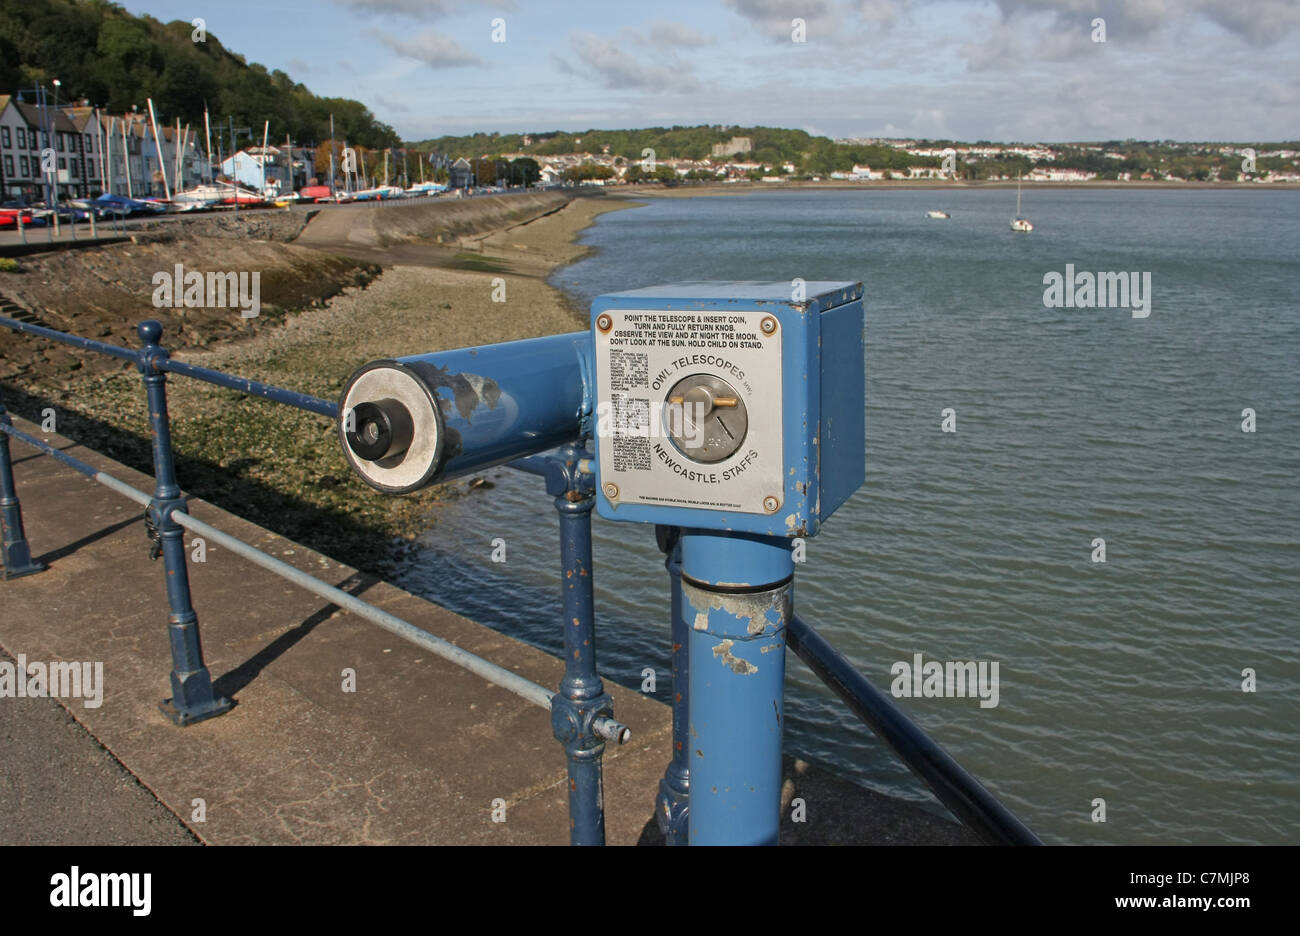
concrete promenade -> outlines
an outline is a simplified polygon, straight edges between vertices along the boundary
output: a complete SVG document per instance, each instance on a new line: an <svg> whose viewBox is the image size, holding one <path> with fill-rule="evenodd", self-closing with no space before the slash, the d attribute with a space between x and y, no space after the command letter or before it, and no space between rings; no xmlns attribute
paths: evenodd
<svg viewBox="0 0 1300 936"><path fill-rule="evenodd" d="M40 843L377 844L566 844L569 837L565 761L546 712L212 545L189 569L206 659L219 691L239 703L229 714L181 729L156 709L168 690L169 663L163 564L150 561L141 512L134 503L14 440L15 476L32 554L50 565L46 572L0 584L0 660L103 662L103 704L92 708L81 699L0 699L0 810L0 844ZM550 688L559 685L561 661L195 499L189 503L192 515L458 645ZM807 800L807 823L784 822L785 842L966 843L973 838L956 824L791 761L784 797ZM655 841L653 799L670 751L670 711L661 703L608 683L617 716L634 733L627 746L607 748L604 762L607 836L611 845ZM148 493L152 479L15 417L16 426ZM492 821L493 800L505 801L505 822ZM355 692L343 692L344 669L355 670Z"/></svg>

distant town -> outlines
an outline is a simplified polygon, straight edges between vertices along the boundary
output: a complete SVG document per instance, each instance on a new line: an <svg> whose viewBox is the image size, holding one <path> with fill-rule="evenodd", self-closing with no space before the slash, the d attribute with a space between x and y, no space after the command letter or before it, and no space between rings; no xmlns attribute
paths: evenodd
<svg viewBox="0 0 1300 936"><path fill-rule="evenodd" d="M206 115L201 127L156 113L150 100L123 114L109 114L83 100L59 103L43 86L36 90L0 95L0 201L28 204L48 199L51 186L70 199L104 195L163 200L203 186L229 184L271 199L322 186L332 193L378 192L383 198L417 189L421 195L463 189L649 184L714 183L1005 181L1020 179L1028 183L1145 182L1205 182L1300 183L1300 144L1227 144L1121 141L1105 143L1021 144L871 138L829 139L791 130L755 127L744 133L724 126L453 137L373 149L330 138L325 126L321 141L294 141L271 124L241 127Z"/></svg>
<svg viewBox="0 0 1300 936"><path fill-rule="evenodd" d="M575 183L610 186L627 183L701 181L774 183L829 180L851 182L952 180L1080 183L1092 181L1131 182L1229 182L1300 183L1300 143L1208 143L1124 141L1064 143L1004 143L892 138L826 138L778 128L732 128L718 126L586 131L445 137L409 145L418 151L455 156L468 163L477 178L508 178L511 166L525 160L536 163L542 184Z"/></svg>
<svg viewBox="0 0 1300 936"><path fill-rule="evenodd" d="M746 158L754 146L749 137L736 137L717 145L705 159L672 158L636 160L610 154L605 147L600 153L580 152L537 158L543 183L574 181L589 184L612 184L680 180L737 182L844 181L858 182L967 179L988 181L1085 182L1097 179L1116 181L1202 181L1300 182L1299 149L1257 150L1253 147L1230 145L1191 147L1191 153L1255 166L1245 171L1218 164L1184 170L1173 157L1167 167L1134 168L1132 155L1100 145L941 144L909 139L839 139L834 144L845 147L889 147L911 158L906 165L873 167L869 162L853 163L849 168L820 173L804 170L793 161L762 162ZM531 157L521 150L497 157L508 162ZM1099 168L1084 168L1075 163L1105 161ZM1274 168L1268 164L1280 161L1288 165ZM1164 144L1173 150L1184 145Z"/></svg>

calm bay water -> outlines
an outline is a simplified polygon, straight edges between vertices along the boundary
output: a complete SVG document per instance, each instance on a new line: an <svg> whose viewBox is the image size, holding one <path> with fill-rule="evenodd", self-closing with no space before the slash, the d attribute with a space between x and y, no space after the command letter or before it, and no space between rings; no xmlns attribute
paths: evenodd
<svg viewBox="0 0 1300 936"><path fill-rule="evenodd" d="M863 280L866 286L867 482L813 540L797 576L796 607L877 685L889 688L891 663L913 659L999 662L1000 705L985 710L976 699L900 699L904 709L1050 843L1295 843L1300 822L1300 284L1300 193L1271 191L1033 190L1025 192L1024 214L1037 225L1030 236L1012 234L1013 191L761 192L739 197L668 199L602 216L582 237L599 250L552 280L584 303L602 292L689 280ZM557 521L539 479L500 468L487 473L497 486L449 507L400 584L555 653L560 650ZM600 664L606 679L638 687L645 666L659 670L658 696L669 696L667 580L650 528L597 520L594 525ZM927 791L790 655L786 748L891 794L934 803ZM1076 270L1151 272L1151 316L1135 320L1127 309L1046 309L1043 274ZM489 561L495 536L507 541L507 563ZM941 432L941 410L955 409L957 432ZM1107 822L1092 822L1093 799L1106 800ZM1246 407L1257 412L1257 432L1240 430ZM1256 671L1257 693L1241 691L1245 668ZM1091 561L1097 537L1106 539L1106 563ZM927 220L928 208L948 209L952 220Z"/></svg>

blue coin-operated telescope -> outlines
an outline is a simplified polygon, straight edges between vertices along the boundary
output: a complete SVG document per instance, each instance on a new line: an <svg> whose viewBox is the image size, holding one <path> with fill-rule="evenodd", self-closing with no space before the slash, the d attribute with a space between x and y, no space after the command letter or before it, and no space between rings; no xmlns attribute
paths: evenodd
<svg viewBox="0 0 1300 936"><path fill-rule="evenodd" d="M348 461L369 484L391 493L408 493L435 482L595 436L595 511L605 519L650 524L680 547L680 602L675 595L674 643L684 645L684 659L675 654L676 697L688 700L689 731L675 731L674 763L664 781L679 795L674 805L659 797L671 838L688 827L690 843L774 843L778 840L786 626L792 616L793 540L808 536L863 483L865 460L863 305L861 283L795 282L682 284L601 296L592 304L591 331L375 362L355 373L342 394L339 429Z"/></svg>
<svg viewBox="0 0 1300 936"><path fill-rule="evenodd" d="M686 634L689 729L684 740L688 769L689 813L689 840L692 844L775 844L778 840L786 626L792 617L793 540L813 533L864 481L865 457L863 307L860 283L700 283L640 290L599 297L592 308L597 394L597 512L608 519L680 527L681 600L674 632ZM659 809L673 822L672 768L661 790Z"/></svg>

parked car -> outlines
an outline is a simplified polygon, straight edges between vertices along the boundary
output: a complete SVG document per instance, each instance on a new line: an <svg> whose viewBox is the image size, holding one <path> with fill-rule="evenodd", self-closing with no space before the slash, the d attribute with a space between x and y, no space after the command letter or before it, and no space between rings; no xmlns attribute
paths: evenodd
<svg viewBox="0 0 1300 936"><path fill-rule="evenodd" d="M33 225L34 217L30 210L23 208L16 208L0 207L0 229L16 229L20 215L24 226Z"/></svg>
<svg viewBox="0 0 1300 936"><path fill-rule="evenodd" d="M53 209L47 209L58 216L60 223L85 223L89 221L90 215L86 210L78 208L71 204L61 202Z"/></svg>
<svg viewBox="0 0 1300 936"><path fill-rule="evenodd" d="M346 203L352 201L353 197L345 191L340 190L332 191L329 186L307 186L299 190L298 195L300 200L317 203Z"/></svg>

